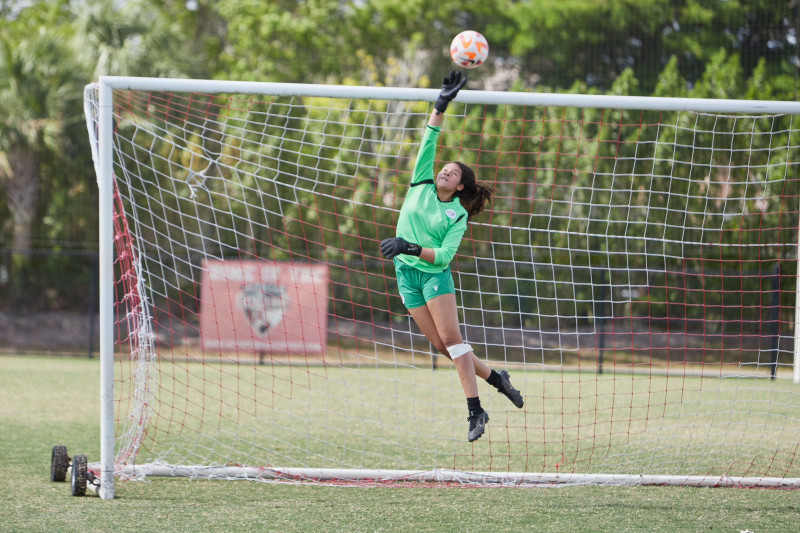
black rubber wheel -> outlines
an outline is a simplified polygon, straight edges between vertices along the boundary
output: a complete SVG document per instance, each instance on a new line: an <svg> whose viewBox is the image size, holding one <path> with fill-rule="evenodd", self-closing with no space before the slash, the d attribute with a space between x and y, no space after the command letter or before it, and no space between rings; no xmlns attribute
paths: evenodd
<svg viewBox="0 0 800 533"><path fill-rule="evenodd" d="M86 492L87 474L87 459L85 455L75 455L72 461L71 492L73 496L84 496Z"/></svg>
<svg viewBox="0 0 800 533"><path fill-rule="evenodd" d="M69 467L69 458L67 454L67 447L62 445L53 446L51 458L51 481L56 482L64 482L66 479L66 474Z"/></svg>

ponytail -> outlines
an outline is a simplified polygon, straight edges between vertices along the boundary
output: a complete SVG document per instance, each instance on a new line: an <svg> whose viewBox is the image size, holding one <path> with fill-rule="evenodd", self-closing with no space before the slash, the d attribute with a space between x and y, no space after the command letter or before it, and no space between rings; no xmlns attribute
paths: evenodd
<svg viewBox="0 0 800 533"><path fill-rule="evenodd" d="M461 170L461 184L464 186L462 190L456 192L455 195L467 212L469 220L483 211L491 200L494 191L486 185L477 181L474 171L468 166L460 162L455 162Z"/></svg>

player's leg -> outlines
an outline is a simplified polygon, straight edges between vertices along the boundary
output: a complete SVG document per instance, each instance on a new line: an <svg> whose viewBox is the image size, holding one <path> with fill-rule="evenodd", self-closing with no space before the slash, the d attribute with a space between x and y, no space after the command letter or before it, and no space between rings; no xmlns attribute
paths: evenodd
<svg viewBox="0 0 800 533"><path fill-rule="evenodd" d="M408 309L420 329L434 346L438 350L452 360L458 372L461 383L467 399L468 408L470 412L469 421L468 440L472 442L481 436L485 430L485 425L488 420L488 415L481 409L477 391L474 366L470 369L466 363L473 361L465 354L452 358L447 346L440 336L432 315L427 305Z"/></svg>
<svg viewBox="0 0 800 533"><path fill-rule="evenodd" d="M448 271L446 276L426 273L405 266L395 260L398 285L403 302L419 328L437 350L453 360L447 346L461 343L461 337L458 327L452 278ZM449 343L441 335L425 301L435 295L440 289L447 292L451 299L450 303L452 314L455 319L455 338L451 331L453 324L448 324L447 336L456 340ZM477 386L473 361L474 354L470 353L454 359L454 363L457 369L462 386L468 398L477 397ZM479 364L480 370L488 374L488 367ZM427 294L424 292L427 284Z"/></svg>
<svg viewBox="0 0 800 533"><path fill-rule="evenodd" d="M431 314L426 305L414 308L408 310L417 325L421 331L431 343L438 352L443 354L450 359L450 356L444 343L440 337L437 330Z"/></svg>
<svg viewBox="0 0 800 533"><path fill-rule="evenodd" d="M445 343L440 337L431 313L427 306L422 306L408 310L417 325L421 331L436 349L440 353L451 359ZM473 365L476 375L486 380L490 376L491 372L490 367L476 356L474 352L470 352L473 361ZM460 342L454 343L459 344Z"/></svg>
<svg viewBox="0 0 800 533"><path fill-rule="evenodd" d="M428 274L407 266L396 258L394 261L397 277L398 288L403 303L421 331L439 352L450 358L445 345L439 336L434 322L426 305L425 297L423 293L423 286Z"/></svg>
<svg viewBox="0 0 800 533"><path fill-rule="evenodd" d="M440 318L439 324L434 321L438 338L440 338L446 346L450 346L463 343L459 327L455 296L455 289L451 272L449 268L443 272L427 274L422 285L422 291L426 305L433 300L443 296L447 296L447 300L435 305L443 306L440 314L448 320L445 324ZM471 351L463 357L469 357L472 361L474 373L484 379L489 377L491 369ZM442 323L441 330L438 325Z"/></svg>
<svg viewBox="0 0 800 533"><path fill-rule="evenodd" d="M423 306L409 310L410 314L421 331L439 352L450 358L446 345L440 337L432 316L427 306ZM473 362L475 374L485 380L489 378L491 371L490 367L483 361L476 356L474 352L470 352Z"/></svg>
<svg viewBox="0 0 800 533"><path fill-rule="evenodd" d="M440 338L450 354L457 369L465 392L468 398L477 396L476 370L472 350L452 358L452 348L463 344L463 340L460 332L457 315L456 303L454 294L442 294L427 301L427 306L436 330Z"/></svg>
<svg viewBox="0 0 800 533"><path fill-rule="evenodd" d="M473 353L470 346L464 343L459 330L455 297L451 292L433 297L427 301L427 306L440 338L445 345L458 371L459 377L466 396L469 415L468 441L472 442L481 437L485 431L485 426L489 419L488 413L483 410L479 399Z"/></svg>
<svg viewBox="0 0 800 533"><path fill-rule="evenodd" d="M428 300L427 306L431 313L437 332L445 345L449 347L463 344L458 321L454 294L444 294ZM511 383L509 373L504 370L497 372L493 370L484 362L477 357L471 350L464 358L470 357L474 369L474 373L485 380L513 403L517 407L521 409L524 405L524 400L521 394Z"/></svg>

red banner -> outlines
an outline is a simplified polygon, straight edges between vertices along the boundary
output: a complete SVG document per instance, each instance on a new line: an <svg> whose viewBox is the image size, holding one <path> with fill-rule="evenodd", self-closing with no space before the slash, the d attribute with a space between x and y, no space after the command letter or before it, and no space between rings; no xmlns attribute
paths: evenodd
<svg viewBox="0 0 800 533"><path fill-rule="evenodd" d="M327 265L312 265L250 260L209 260L204 263L200 316L202 344L205 350L238 350L259 353L323 354L326 348L329 271Z"/></svg>

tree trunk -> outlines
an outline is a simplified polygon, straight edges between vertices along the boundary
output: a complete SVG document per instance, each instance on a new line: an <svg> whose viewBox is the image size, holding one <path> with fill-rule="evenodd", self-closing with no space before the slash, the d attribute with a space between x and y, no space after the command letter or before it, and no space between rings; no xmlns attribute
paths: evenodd
<svg viewBox="0 0 800 533"><path fill-rule="evenodd" d="M26 253L31 247L32 227L38 198L39 168L35 153L29 148L22 146L14 146L8 153L9 173L0 173L0 182L4 186L13 222L13 250L10 276L11 284L9 297L13 309L26 310L28 278L30 274L30 255Z"/></svg>
<svg viewBox="0 0 800 533"><path fill-rule="evenodd" d="M13 220L13 246L15 250L26 250L30 248L31 244L32 225L38 198L38 184L39 180L37 159L32 150L22 147L18 147L11 150L9 154L9 165L12 173L3 180L6 189L9 207Z"/></svg>

